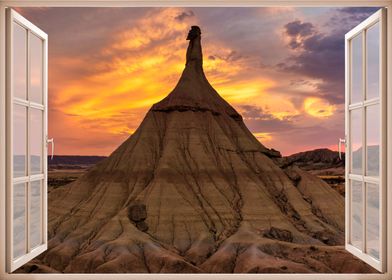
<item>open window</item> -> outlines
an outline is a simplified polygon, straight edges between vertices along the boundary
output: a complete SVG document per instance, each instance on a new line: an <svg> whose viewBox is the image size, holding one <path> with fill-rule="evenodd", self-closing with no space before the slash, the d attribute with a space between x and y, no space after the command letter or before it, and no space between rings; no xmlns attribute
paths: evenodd
<svg viewBox="0 0 392 280"><path fill-rule="evenodd" d="M381 9L352 30L346 34L346 127L346 241L346 249L353 254L382 272L386 269L386 163L386 16L386 10Z"/></svg>
<svg viewBox="0 0 392 280"><path fill-rule="evenodd" d="M7 183L6 204L7 254L7 272L11 272L29 261L47 249L47 150L49 141L47 133L47 84L48 38L46 34L13 10L7 9L7 87L6 91L7 105L6 117L7 127ZM346 139L346 249L353 254L382 272L386 272L386 232L387 228L386 173L386 126L387 112L386 101L387 81L386 70L387 66L386 53L386 10L381 9L346 35Z"/></svg>
<svg viewBox="0 0 392 280"><path fill-rule="evenodd" d="M11 272L47 249L47 149L46 145L47 133L47 35L42 31L13 10L7 9L7 16L7 111L7 229L7 247L8 271Z"/></svg>

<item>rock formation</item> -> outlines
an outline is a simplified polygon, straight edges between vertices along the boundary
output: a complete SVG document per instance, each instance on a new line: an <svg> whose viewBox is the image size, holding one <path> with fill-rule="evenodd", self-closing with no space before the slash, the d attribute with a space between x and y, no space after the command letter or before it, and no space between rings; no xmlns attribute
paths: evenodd
<svg viewBox="0 0 392 280"><path fill-rule="evenodd" d="M302 169L307 170L324 170L332 168L340 168L344 171L345 161L345 156L343 152L340 160L338 152L327 149L314 149L316 150L307 151L294 154L281 159L281 164L289 165L294 163Z"/></svg>
<svg viewBox="0 0 392 280"><path fill-rule="evenodd" d="M147 217L147 213L146 206L138 201L133 202L128 208L128 216L129 220L135 224L138 229L144 232L148 231L148 226L145 221Z"/></svg>
<svg viewBox="0 0 392 280"><path fill-rule="evenodd" d="M186 57L186 66L178 83L171 93L161 101L153 105L136 131L108 157L75 182L52 191L49 198L49 250L26 266L27 271L33 265L40 271L100 273L196 273L299 272L370 272L370 268L344 250L344 199L316 177L298 169L292 170L288 173L274 162L281 154L262 145L246 127L240 114L218 94L208 82L203 70L200 28L193 26L188 36L189 44Z"/></svg>

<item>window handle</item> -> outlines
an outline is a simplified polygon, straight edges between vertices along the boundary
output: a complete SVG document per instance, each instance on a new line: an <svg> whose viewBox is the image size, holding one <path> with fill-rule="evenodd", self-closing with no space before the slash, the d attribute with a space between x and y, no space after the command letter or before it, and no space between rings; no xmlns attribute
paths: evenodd
<svg viewBox="0 0 392 280"><path fill-rule="evenodd" d="M47 144L49 144L50 142L51 146L51 160L53 159L54 155L54 148L55 144L54 143L54 139L52 138L48 139L47 140Z"/></svg>
<svg viewBox="0 0 392 280"><path fill-rule="evenodd" d="M342 159L341 145L342 143L346 144L346 139L339 138L338 148L339 158L341 161Z"/></svg>

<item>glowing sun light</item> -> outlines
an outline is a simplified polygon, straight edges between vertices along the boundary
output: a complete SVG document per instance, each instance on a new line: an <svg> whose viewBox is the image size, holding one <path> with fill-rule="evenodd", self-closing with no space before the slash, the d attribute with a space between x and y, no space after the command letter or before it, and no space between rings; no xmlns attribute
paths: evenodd
<svg viewBox="0 0 392 280"><path fill-rule="evenodd" d="M321 118L323 118L331 116L335 112L336 108L334 105L332 105L327 101L323 99L315 97L310 97L305 99L304 104L304 109L306 113L314 117Z"/></svg>

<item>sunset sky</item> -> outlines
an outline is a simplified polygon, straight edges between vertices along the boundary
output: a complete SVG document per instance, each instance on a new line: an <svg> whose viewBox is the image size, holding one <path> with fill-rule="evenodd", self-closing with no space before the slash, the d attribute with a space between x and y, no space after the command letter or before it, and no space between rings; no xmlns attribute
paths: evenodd
<svg viewBox="0 0 392 280"><path fill-rule="evenodd" d="M174 88L184 67L187 42L185 38L191 25L201 26L205 73L213 87L242 115L247 126L265 146L281 151L285 155L306 150L324 147L336 149L337 138L344 137L344 34L361 21L377 10L373 8L281 8L25 8L16 10L49 34L49 137L55 138L57 155L108 155L134 132L151 106L163 98Z"/></svg>

